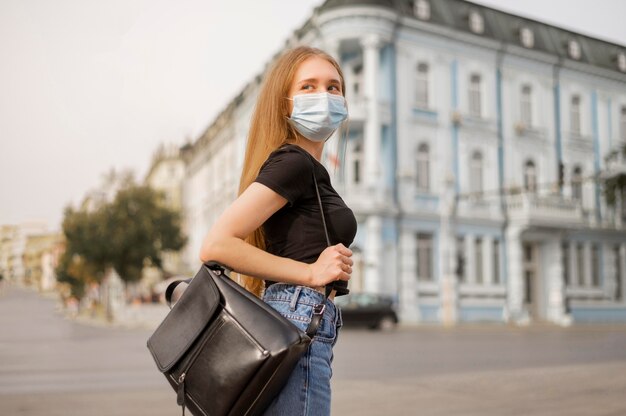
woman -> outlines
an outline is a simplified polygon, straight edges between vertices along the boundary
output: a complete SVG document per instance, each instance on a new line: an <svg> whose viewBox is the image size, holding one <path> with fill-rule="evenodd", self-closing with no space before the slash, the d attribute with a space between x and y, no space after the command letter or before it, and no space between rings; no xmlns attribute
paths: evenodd
<svg viewBox="0 0 626 416"><path fill-rule="evenodd" d="M328 297L320 327L307 352L300 360L284 388L265 412L270 415L330 415L330 387L332 351L341 322L340 312L333 303L334 296L347 293L347 284L352 272L352 252L347 248L352 242L356 233L356 221L353 214L332 187L328 173L320 161L325 141L347 119L342 72L335 60L320 49L299 47L283 54L269 72L260 93L251 123L238 197L213 226L202 246L200 257L203 262L211 260L234 266L241 275L241 284L259 297L264 290L263 299L304 331L311 319L313 306L323 301L325 285L332 284L334 288ZM332 246L328 246L315 189L314 174L317 180Z"/></svg>

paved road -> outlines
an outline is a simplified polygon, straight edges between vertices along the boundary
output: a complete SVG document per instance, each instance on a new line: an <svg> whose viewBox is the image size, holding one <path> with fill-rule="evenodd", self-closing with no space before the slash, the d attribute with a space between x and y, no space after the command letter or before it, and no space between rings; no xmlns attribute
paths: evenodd
<svg viewBox="0 0 626 416"><path fill-rule="evenodd" d="M333 415L626 415L626 326L590 326L565 329L543 326L522 329L503 326L469 326L452 329L433 327L403 328L387 333L343 329L336 349L333 382ZM0 415L120 415L180 415L173 392L158 372L145 346L151 329L125 329L91 326L66 319L57 310L57 301L24 289L10 288L0 295Z"/></svg>

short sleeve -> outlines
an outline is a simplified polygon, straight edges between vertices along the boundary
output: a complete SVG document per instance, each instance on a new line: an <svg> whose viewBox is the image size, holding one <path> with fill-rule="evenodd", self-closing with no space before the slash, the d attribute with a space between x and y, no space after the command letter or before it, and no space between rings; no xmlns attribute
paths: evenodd
<svg viewBox="0 0 626 416"><path fill-rule="evenodd" d="M313 165L311 160L304 154L297 150L286 147L273 152L268 158L261 168L258 176L255 181L268 187L286 199L291 206L300 198L307 193L312 185L312 174Z"/></svg>

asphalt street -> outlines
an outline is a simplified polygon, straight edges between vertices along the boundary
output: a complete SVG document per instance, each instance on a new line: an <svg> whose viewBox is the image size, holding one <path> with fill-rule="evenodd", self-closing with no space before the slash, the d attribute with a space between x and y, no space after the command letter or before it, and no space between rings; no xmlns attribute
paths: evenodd
<svg viewBox="0 0 626 416"><path fill-rule="evenodd" d="M498 325L474 325L451 328L433 327L403 327L387 332L343 328L335 352L333 383L333 415L626 415L626 326L578 326L563 328L542 325L520 328ZM0 292L0 415L122 415L178 415L181 409L175 404L175 395L156 367L146 347L151 328L128 329L86 324L63 317L55 297L44 297L30 290L9 287Z"/></svg>

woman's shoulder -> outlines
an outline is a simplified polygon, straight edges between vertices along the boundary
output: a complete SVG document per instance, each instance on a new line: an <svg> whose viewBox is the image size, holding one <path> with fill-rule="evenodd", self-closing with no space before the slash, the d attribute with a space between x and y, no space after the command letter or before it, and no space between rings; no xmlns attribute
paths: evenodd
<svg viewBox="0 0 626 416"><path fill-rule="evenodd" d="M271 165L278 164L283 165L286 167L296 168L299 170L310 170L314 166L310 156L307 151L294 144L286 144L273 151L268 157L264 165L273 164Z"/></svg>

